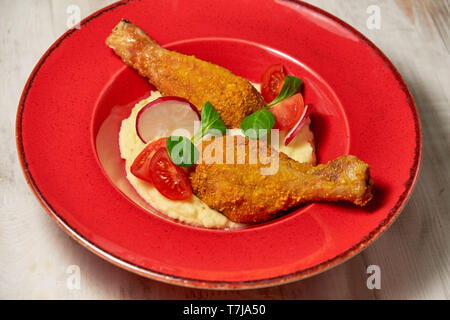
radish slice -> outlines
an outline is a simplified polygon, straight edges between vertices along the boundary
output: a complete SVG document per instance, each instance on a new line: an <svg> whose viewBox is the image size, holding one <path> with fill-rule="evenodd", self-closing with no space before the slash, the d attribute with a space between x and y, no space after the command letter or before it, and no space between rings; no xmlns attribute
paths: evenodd
<svg viewBox="0 0 450 320"><path fill-rule="evenodd" d="M175 97L161 97L148 104L139 111L136 120L136 133L145 144L157 138L170 136L171 135L185 136L190 139L194 132L194 125L195 121L200 121L200 115L196 107L183 98Z"/></svg>
<svg viewBox="0 0 450 320"><path fill-rule="evenodd" d="M287 134L284 142L286 147L289 144L300 131L301 130L312 111L312 109L313 109L311 104L305 106L304 110L302 115L298 121Z"/></svg>

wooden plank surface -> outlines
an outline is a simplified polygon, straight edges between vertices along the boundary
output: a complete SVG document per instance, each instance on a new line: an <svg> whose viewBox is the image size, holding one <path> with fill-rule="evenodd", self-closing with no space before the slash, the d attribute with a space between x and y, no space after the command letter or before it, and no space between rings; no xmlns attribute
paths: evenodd
<svg viewBox="0 0 450 320"><path fill-rule="evenodd" d="M0 298L31 299L278 299L448 299L450 295L450 194L449 182L450 162L450 106L449 102L450 72L450 2L446 0L314 0L307 1L324 9L344 20L366 35L387 54L400 71L415 97L423 124L424 146L423 165L418 183L412 197L398 220L384 235L360 255L329 271L306 280L272 288L232 292L202 290L177 287L142 278L105 262L76 243L57 227L41 207L26 184L17 160L14 134L15 116L20 95L27 78L41 55L67 28L67 6L74 4L79 6L82 18L114 1L104 0L28 0L14 1L0 0L0 104L1 108L0 127L1 146L0 177ZM370 265L379 265L381 272L381 290L369 290L366 285L366 268ZM379 6L381 14L381 28L371 30L366 26L369 5ZM72 265L80 266L81 278L80 289L70 290L67 285L68 269Z"/></svg>

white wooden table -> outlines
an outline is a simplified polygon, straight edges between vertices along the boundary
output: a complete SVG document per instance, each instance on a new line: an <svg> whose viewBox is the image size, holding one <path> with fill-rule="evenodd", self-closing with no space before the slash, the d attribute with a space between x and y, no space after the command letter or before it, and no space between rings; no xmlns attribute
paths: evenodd
<svg viewBox="0 0 450 320"><path fill-rule="evenodd" d="M450 295L450 109L450 2L446 0L314 0L307 1L336 15L358 29L382 49L398 68L413 93L421 116L424 138L423 166L415 191L401 216L387 232L364 252L336 268L312 278L286 285L271 288L236 292L199 290L168 285L140 277L112 265L86 250L64 233L51 219L37 201L25 181L16 156L15 137L15 116L20 95L28 76L42 54L67 28L67 7L72 3L80 7L82 18L114 1L106 0L26 0L16 1L0 0L0 135L1 139L0 178L0 299L241 299L448 299ZM366 285L366 268L370 265L379 265L381 270L381 290L369 290ZM369 5L377 5L381 10L381 28L370 30L367 26ZM68 268L72 265L79 266L81 274L80 289L71 290L67 288Z"/></svg>

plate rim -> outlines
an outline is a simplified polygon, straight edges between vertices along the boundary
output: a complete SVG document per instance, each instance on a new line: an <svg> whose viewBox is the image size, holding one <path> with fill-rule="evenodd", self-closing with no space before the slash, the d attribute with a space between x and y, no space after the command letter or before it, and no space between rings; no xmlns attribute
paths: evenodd
<svg viewBox="0 0 450 320"><path fill-rule="evenodd" d="M57 224L61 228L75 240L90 251L111 263L126 270L154 280L186 287L225 290L256 289L289 283L310 277L328 270L348 260L364 250L389 228L398 217L409 200L417 181L421 169L423 140L421 122L415 101L406 83L396 68L387 56L372 42L364 35L347 23L324 10L299 0L285 0L297 5L302 6L337 23L352 33L373 51L385 64L394 76L401 90L405 93L407 102L413 116L416 137L413 163L410 169L409 179L404 183L405 188L394 206L390 209L386 218L374 229L357 243L345 251L326 261L311 267L291 273L271 278L245 281L225 281L205 280L181 277L171 275L141 267L111 253L88 240L74 228L69 225L52 207L41 192L29 170L22 139L22 119L29 90L41 67L52 53L60 46L62 42L79 29L73 28L68 30L53 43L40 58L30 75L23 89L19 103L16 118L16 145L21 168L28 184L36 197L50 216ZM80 22L80 27L105 14L127 4L135 0L122 0L105 7L91 14Z"/></svg>

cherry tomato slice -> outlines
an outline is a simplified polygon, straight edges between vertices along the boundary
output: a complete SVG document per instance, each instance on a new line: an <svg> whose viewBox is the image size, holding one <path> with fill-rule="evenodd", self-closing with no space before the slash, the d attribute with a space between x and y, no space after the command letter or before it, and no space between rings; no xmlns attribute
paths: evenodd
<svg viewBox="0 0 450 320"><path fill-rule="evenodd" d="M261 82L261 93L266 103L272 102L279 94L282 88L284 80L286 76L285 70L283 65L279 64L276 64L269 67L264 73Z"/></svg>
<svg viewBox="0 0 450 320"><path fill-rule="evenodd" d="M183 169L172 162L166 148L159 148L154 155L150 162L150 166L149 166L152 183L160 193L167 198L173 200L186 200L190 198L192 194L192 190L186 173Z"/></svg>
<svg viewBox="0 0 450 320"><path fill-rule="evenodd" d="M152 183L150 175L150 170L149 168L150 162L156 151L162 148L166 148L167 138L161 138L154 141L147 145L141 153L137 156L132 165L130 169L131 173L135 176L147 182Z"/></svg>
<svg viewBox="0 0 450 320"><path fill-rule="evenodd" d="M274 128L281 130L286 129L292 128L298 121L303 113L304 109L304 100L301 94L299 93L277 104L269 109L275 116L275 124Z"/></svg>

